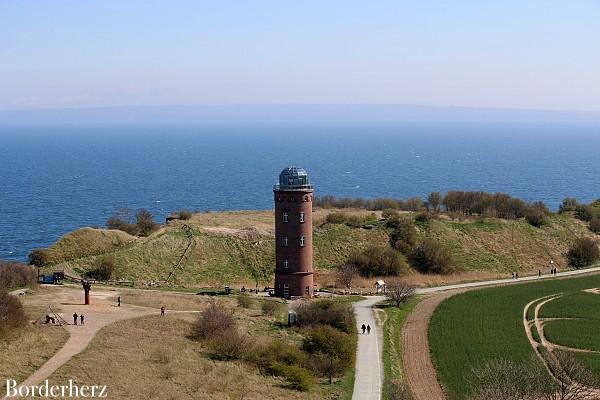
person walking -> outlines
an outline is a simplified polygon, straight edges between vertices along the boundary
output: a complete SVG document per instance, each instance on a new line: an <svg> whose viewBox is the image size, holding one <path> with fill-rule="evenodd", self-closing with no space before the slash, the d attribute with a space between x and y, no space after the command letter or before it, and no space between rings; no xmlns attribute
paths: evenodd
<svg viewBox="0 0 600 400"><path fill-rule="evenodd" d="M367 334L370 334L371 329L370 325L367 325Z"/></svg>
<svg viewBox="0 0 600 400"><path fill-rule="evenodd" d="M165 315L165 307L163 306L162 305L160 309L161 313L160 315L163 316Z"/></svg>
<svg viewBox="0 0 600 400"><path fill-rule="evenodd" d="M84 316L82 313L80 316L80 323L83 327L84 323Z"/></svg>
<svg viewBox="0 0 600 400"><path fill-rule="evenodd" d="M362 324L361 330L362 328L362 333L364 336L366 329L366 328L365 324Z"/></svg>
<svg viewBox="0 0 600 400"><path fill-rule="evenodd" d="M121 298L119 295L117 300L118 302L118 307L122 306L121 305Z"/></svg>
<svg viewBox="0 0 600 400"><path fill-rule="evenodd" d="M77 313L74 313L73 316L74 325L77 325L78 315Z"/></svg>
<svg viewBox="0 0 600 400"><path fill-rule="evenodd" d="M542 273L540 269L538 272L538 277L541 277Z"/></svg>

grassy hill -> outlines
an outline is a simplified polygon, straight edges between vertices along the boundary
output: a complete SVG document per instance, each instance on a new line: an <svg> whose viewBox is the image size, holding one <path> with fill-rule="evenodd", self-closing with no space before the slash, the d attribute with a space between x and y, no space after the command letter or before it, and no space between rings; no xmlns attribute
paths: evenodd
<svg viewBox="0 0 600 400"><path fill-rule="evenodd" d="M82 273L91 268L98 258L109 257L114 259L116 276L120 279L132 280L141 285L153 281L162 281L168 278L170 284L188 286L254 285L256 275L272 276L271 270L274 263L274 224L272 211L242 211L238 212L215 212L194 214L190 220L171 222L147 238L136 238L119 231L85 228L66 235L49 248L54 264L50 269L61 268L73 273ZM590 234L585 224L566 214L550 216L550 223L541 228L532 227L525 220L475 219L456 220L445 216L417 225L420 237L433 237L450 248L464 271L453 279L471 279L477 274L505 274L511 271L529 272L544 268L552 258L560 269L566 267L565 254L575 237ZM365 216L373 213L362 210L343 210L317 209L314 214L314 262L318 283L324 285L332 282L333 269L356 250L374 244L385 245L388 241L388 229L378 212L373 215L376 222L362 228L325 222L327 215L333 211ZM414 272L411 279L424 282L430 279ZM260 284L268 284L269 278Z"/></svg>

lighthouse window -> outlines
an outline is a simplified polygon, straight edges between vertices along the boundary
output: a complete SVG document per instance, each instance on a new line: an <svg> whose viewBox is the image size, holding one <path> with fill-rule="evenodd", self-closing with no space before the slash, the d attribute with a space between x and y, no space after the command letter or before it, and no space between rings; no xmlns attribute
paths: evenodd
<svg viewBox="0 0 600 400"><path fill-rule="evenodd" d="M288 238L286 235L283 240L284 246L288 246Z"/></svg>
<svg viewBox="0 0 600 400"><path fill-rule="evenodd" d="M288 222L288 214L289 213L285 212L283 214L283 222L286 223Z"/></svg>
<svg viewBox="0 0 600 400"><path fill-rule="evenodd" d="M287 259L285 259L283 265L285 266L283 267L287 269L289 265L289 263Z"/></svg>
<svg viewBox="0 0 600 400"><path fill-rule="evenodd" d="M305 242L305 240L304 236L301 236L300 239L300 246L304 246Z"/></svg>
<svg viewBox="0 0 600 400"><path fill-rule="evenodd" d="M303 223L305 222L304 218L305 216L304 212L300 212L300 222Z"/></svg>

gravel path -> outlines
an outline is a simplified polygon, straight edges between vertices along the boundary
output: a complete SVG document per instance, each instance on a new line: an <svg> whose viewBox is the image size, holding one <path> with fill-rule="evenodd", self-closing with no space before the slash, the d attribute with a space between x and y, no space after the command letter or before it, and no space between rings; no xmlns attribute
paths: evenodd
<svg viewBox="0 0 600 400"><path fill-rule="evenodd" d="M106 300L109 296L115 296L115 292L91 288L91 305L86 306L82 304L83 290L66 287L52 287L52 294L40 297L41 302L47 301L47 304L59 302L63 312L59 313L70 325L65 326L70 335L64 346L50 359L18 386L27 386L36 385L47 379L50 375L74 356L83 351L101 328L116 321L154 314L157 310L149 308L123 304L121 307L117 307ZM73 325L72 313L85 314L85 325Z"/></svg>
<svg viewBox="0 0 600 400"><path fill-rule="evenodd" d="M358 336L354 389L352 400L377 400L381 399L381 393L383 377L382 352L383 352L383 332L382 327L377 324L374 315L373 305L385 299L383 296L372 296L367 299L354 303L353 306L356 317ZM362 324L368 325L372 328L370 334L362 334L361 328Z"/></svg>

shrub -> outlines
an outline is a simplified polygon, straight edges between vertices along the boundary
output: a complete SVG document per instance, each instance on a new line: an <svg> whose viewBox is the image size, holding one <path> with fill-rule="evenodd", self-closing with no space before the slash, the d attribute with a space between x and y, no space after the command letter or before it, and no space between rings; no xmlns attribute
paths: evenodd
<svg viewBox="0 0 600 400"><path fill-rule="evenodd" d="M198 339L202 338L204 339L211 338L218 335L222 332L226 332L235 327L235 321L232 313L225 310L214 301L210 301L207 309L202 312L193 327L192 333L192 337Z"/></svg>
<svg viewBox="0 0 600 400"><path fill-rule="evenodd" d="M0 288L0 336L11 329L20 328L26 325L27 319L21 302L14 296L9 294L4 288Z"/></svg>
<svg viewBox="0 0 600 400"><path fill-rule="evenodd" d="M253 352L253 342L250 336L241 332L236 327L231 327L224 330L220 331L209 339L209 346L213 352L213 358L223 360L243 359L247 358L247 354Z"/></svg>
<svg viewBox="0 0 600 400"><path fill-rule="evenodd" d="M179 219L183 220L187 220L191 219L192 215L193 215L191 211L183 209L178 212Z"/></svg>
<svg viewBox="0 0 600 400"><path fill-rule="evenodd" d="M265 300L261 302L261 309L263 314L265 315L272 316L279 312L280 312L281 308L282 308L280 303L279 303L275 301Z"/></svg>
<svg viewBox="0 0 600 400"><path fill-rule="evenodd" d="M413 398L409 388L405 381L401 379L394 379L389 384L389 400L412 400Z"/></svg>
<svg viewBox="0 0 600 400"><path fill-rule="evenodd" d="M360 215L352 214L344 212L332 212L327 215L326 220L327 223L336 224L345 224L349 226L356 227L360 227L368 222L376 219L373 214L367 215Z"/></svg>
<svg viewBox="0 0 600 400"><path fill-rule="evenodd" d="M525 213L525 218L529 224L535 227L540 227L546 224L548 220L547 215L541 210L537 208L529 208Z"/></svg>
<svg viewBox="0 0 600 400"><path fill-rule="evenodd" d="M355 322L355 317L351 305L330 300L320 300L316 301L307 301L299 303L295 308L299 326L315 326L319 324L328 325L344 332L348 333L352 333L356 331Z"/></svg>
<svg viewBox="0 0 600 400"><path fill-rule="evenodd" d="M157 230L161 226L153 221L153 216L151 212L145 209L139 209L136 213L136 223L142 236L147 236Z"/></svg>
<svg viewBox="0 0 600 400"><path fill-rule="evenodd" d="M386 219L399 218L400 215L398 211L394 209L387 208L387 209L382 210L382 218Z"/></svg>
<svg viewBox="0 0 600 400"><path fill-rule="evenodd" d="M307 352L313 354L323 354L327 360L318 372L322 375L330 375L339 376L344 374L347 369L353 367L355 351L353 344L353 338L348 334L326 325L321 325L312 329L303 340L302 349Z"/></svg>
<svg viewBox="0 0 600 400"><path fill-rule="evenodd" d="M238 305L242 307L247 309L252 307L254 303L253 299L248 295L244 294L240 294L239 296L238 294L237 301Z"/></svg>
<svg viewBox="0 0 600 400"><path fill-rule="evenodd" d="M600 234L600 217L596 216L597 217L592 218L590 222L590 230L595 233L598 234Z"/></svg>
<svg viewBox="0 0 600 400"><path fill-rule="evenodd" d="M576 198L565 198L559 208L559 213L569 212L570 211L575 211L579 204Z"/></svg>
<svg viewBox="0 0 600 400"><path fill-rule="evenodd" d="M429 223L428 222L434 218L434 215L431 213L427 211L423 212L418 213L415 217L415 221L418 223L423 224Z"/></svg>
<svg viewBox="0 0 600 400"><path fill-rule="evenodd" d="M411 254L410 259L412 266L419 271L423 273L429 273L448 274L456 271L456 264L449 250L440 245L437 241L427 238L421 241Z"/></svg>
<svg viewBox="0 0 600 400"><path fill-rule="evenodd" d="M577 239L570 248L567 257L571 266L577 268L581 268L593 264L600 256L600 252L596 240L588 237L583 237Z"/></svg>
<svg viewBox="0 0 600 400"><path fill-rule="evenodd" d="M86 272L85 275L87 278L99 280L109 280L113 277L115 268L115 263L114 258L106 256L98 259L95 261L93 269Z"/></svg>
<svg viewBox="0 0 600 400"><path fill-rule="evenodd" d="M39 268L43 268L50 263L50 255L48 249L35 249L30 252L29 257L29 263Z"/></svg>
<svg viewBox="0 0 600 400"><path fill-rule="evenodd" d="M580 220L583 221L587 222L591 221L592 218L598 214L597 209L593 207L586 205L581 205L577 207L576 208L575 213L575 217Z"/></svg>
<svg viewBox="0 0 600 400"><path fill-rule="evenodd" d="M307 391L314 384L314 380L310 373L307 369L294 365L287 365L274 362L271 366L270 370L274 375L284 377L288 383L290 388L301 391Z"/></svg>
<svg viewBox="0 0 600 400"><path fill-rule="evenodd" d="M397 250L405 254L409 254L417 240L417 232L414 224L409 218L393 218L388 221L387 226L393 229L389 236L390 240L390 245Z"/></svg>
<svg viewBox="0 0 600 400"><path fill-rule="evenodd" d="M358 268L354 265L347 264L343 264L337 268L336 275L336 282L345 287L349 289L351 286L354 279L358 274Z"/></svg>
<svg viewBox="0 0 600 400"><path fill-rule="evenodd" d="M113 216L107 220L107 229L114 229L123 231L131 235L136 236L141 232L137 224L130 223L123 219L117 216Z"/></svg>
<svg viewBox="0 0 600 400"><path fill-rule="evenodd" d="M34 287L37 282L37 274L34 267L16 262L5 262L0 260L0 288L12 288L28 286L29 287Z"/></svg>
<svg viewBox="0 0 600 400"><path fill-rule="evenodd" d="M345 264L354 266L363 277L380 276L386 276L391 275L396 276L401 274L408 269L405 259L402 254L387 246L370 246L361 251L353 252Z"/></svg>

